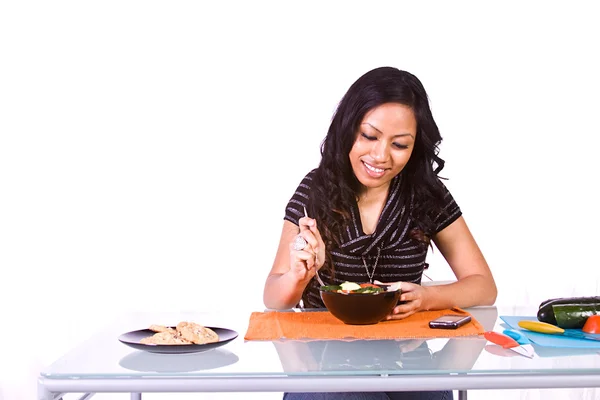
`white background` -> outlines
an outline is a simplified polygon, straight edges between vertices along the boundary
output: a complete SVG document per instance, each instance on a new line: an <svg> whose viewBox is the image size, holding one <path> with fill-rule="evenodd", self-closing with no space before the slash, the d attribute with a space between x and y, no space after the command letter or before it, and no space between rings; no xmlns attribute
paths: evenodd
<svg viewBox="0 0 600 400"><path fill-rule="evenodd" d="M448 163L443 173L495 275L499 289L497 305L536 304L549 297L599 294L597 169L600 64L597 52L600 30L592 2L360 2L277 2L125 1L2 1L0 12L0 399L33 399L38 371L103 325L113 314L130 310L167 311L216 309L241 311L262 309L262 288L277 247L285 206L303 175L319 163L319 147L337 103L353 81L372 68L389 64L416 74L428 90L434 115L444 138L440 154ZM473 392L469 398L553 398L590 399L599 394L594 390ZM447 264L434 253L428 274L435 280L453 278ZM196 396L192 398L250 398L251 394ZM186 395L158 395L150 398L182 398ZM99 397L124 400L125 394ZM279 398L276 393L255 398Z"/></svg>

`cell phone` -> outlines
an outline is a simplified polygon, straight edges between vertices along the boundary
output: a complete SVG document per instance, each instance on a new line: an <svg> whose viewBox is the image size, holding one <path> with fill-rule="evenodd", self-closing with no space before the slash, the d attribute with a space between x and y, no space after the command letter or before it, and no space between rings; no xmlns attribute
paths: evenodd
<svg viewBox="0 0 600 400"><path fill-rule="evenodd" d="M429 322L429 327L433 329L456 329L461 326L471 321L471 316L455 315L447 314Z"/></svg>

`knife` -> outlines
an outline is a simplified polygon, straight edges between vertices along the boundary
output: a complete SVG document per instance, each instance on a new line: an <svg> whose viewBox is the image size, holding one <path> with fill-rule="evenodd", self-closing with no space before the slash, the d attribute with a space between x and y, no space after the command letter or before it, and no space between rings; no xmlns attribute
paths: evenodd
<svg viewBox="0 0 600 400"><path fill-rule="evenodd" d="M520 327L530 331L547 334L549 334L587 340L600 341L600 335L594 334L589 334L582 332L574 330L566 330L561 328L557 326L546 323L537 321L522 320L517 323Z"/></svg>
<svg viewBox="0 0 600 400"><path fill-rule="evenodd" d="M532 359L535 354L535 351L531 342L526 336L517 330L513 329L504 329L503 334L512 338L524 348L531 356Z"/></svg>
<svg viewBox="0 0 600 400"><path fill-rule="evenodd" d="M492 331L484 332L484 336L487 340L504 348L514 351L519 354L529 358L533 358L533 353L529 350L520 345L517 341L515 341L512 337Z"/></svg>

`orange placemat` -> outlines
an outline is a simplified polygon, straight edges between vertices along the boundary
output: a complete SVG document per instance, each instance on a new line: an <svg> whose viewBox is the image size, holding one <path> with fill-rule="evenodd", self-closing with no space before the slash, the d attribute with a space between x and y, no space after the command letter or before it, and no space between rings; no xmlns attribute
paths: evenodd
<svg viewBox="0 0 600 400"><path fill-rule="evenodd" d="M437 338L481 335L485 332L483 326L469 313L457 307L450 310L424 311L414 314L403 320L385 321L372 325L346 325L327 311L303 312L279 312L275 311L263 312L255 312L251 314L248 328L244 340L267 340L290 339L317 340L346 339L385 339L408 338ZM445 314L452 314L471 315L473 321L455 330L435 329L429 328L428 322Z"/></svg>

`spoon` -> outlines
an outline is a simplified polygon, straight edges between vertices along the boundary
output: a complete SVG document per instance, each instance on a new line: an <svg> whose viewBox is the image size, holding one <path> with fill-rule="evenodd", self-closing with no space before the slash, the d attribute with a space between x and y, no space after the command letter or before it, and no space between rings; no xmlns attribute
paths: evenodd
<svg viewBox="0 0 600 400"><path fill-rule="evenodd" d="M320 277L318 269L317 269L315 265L316 271L316 277L321 286L326 286ZM309 218L307 212L306 207L304 207L304 211L305 217ZM315 264L317 261L317 254L315 254Z"/></svg>

